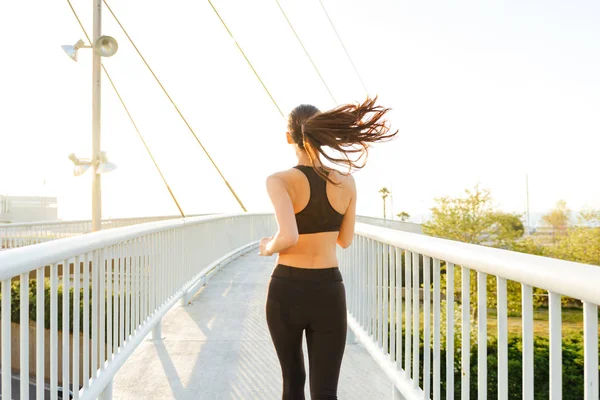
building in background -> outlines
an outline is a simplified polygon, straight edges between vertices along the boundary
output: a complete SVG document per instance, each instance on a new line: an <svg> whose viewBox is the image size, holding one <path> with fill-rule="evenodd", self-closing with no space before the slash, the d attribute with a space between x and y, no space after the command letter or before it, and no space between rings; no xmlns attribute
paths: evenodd
<svg viewBox="0 0 600 400"><path fill-rule="evenodd" d="M58 216L57 197L51 197L14 196L6 196L0 195L0 223L17 223L26 222L49 221L56 221Z"/></svg>

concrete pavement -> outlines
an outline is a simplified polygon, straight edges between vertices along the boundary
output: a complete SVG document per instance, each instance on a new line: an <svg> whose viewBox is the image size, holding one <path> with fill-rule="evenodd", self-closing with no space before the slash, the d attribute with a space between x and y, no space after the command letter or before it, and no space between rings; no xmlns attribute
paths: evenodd
<svg viewBox="0 0 600 400"><path fill-rule="evenodd" d="M282 382L279 364L266 324L264 307L269 276L274 266L275 258L258 257L255 249L232 262L214 276L193 300L192 304L185 307L175 306L163 319L163 340L154 342L148 339L141 344L116 376L114 383L114 399L174 399L215 400L246 399L273 400L280 399ZM347 345L342 368L338 396L342 400L376 400L391 398L392 386L375 362L359 344ZM310 399L307 376L306 399Z"/></svg>

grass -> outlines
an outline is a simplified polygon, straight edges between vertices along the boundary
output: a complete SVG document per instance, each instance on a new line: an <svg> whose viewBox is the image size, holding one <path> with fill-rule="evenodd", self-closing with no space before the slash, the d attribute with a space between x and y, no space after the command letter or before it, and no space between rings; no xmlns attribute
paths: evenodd
<svg viewBox="0 0 600 400"><path fill-rule="evenodd" d="M583 330L583 311L579 309L562 308L562 331L563 335L571 333L581 333ZM534 322L533 320L534 335L545 337L549 337L549 315L547 309L539 309L534 311ZM488 314L487 323L488 337L497 337L497 313L495 309L489 309ZM522 333L522 319L520 315L508 316L508 332L521 335ZM422 325L424 320L423 310L421 306L420 324ZM406 323L403 317L403 326ZM445 320L440 322L445 325ZM454 329L460 329L459 325ZM600 335L600 325L598 330Z"/></svg>
<svg viewBox="0 0 600 400"><path fill-rule="evenodd" d="M580 309L570 309L564 308L562 312L561 318L563 334L579 332L583 331L583 311ZM539 309L534 311L533 321L534 335L549 337L549 314L547 309ZM516 333L521 334L522 330L522 319L520 315L508 316L508 329L509 333ZM488 310L488 336L495 337L497 333L497 317L495 308Z"/></svg>

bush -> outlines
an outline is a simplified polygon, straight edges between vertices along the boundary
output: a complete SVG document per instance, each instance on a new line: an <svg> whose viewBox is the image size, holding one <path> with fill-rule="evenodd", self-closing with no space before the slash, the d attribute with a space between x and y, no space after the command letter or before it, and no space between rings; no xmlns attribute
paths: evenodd
<svg viewBox="0 0 600 400"><path fill-rule="evenodd" d="M11 322L20 323L20 298L21 294L20 285L20 281L13 281L11 284ZM37 302L37 280L32 278L29 282L29 320L36 322ZM44 279L44 323L45 329L50 329L50 301L50 283L48 279ZM62 331L63 327L63 285L57 287L57 311L58 321L57 325L58 331ZM69 288L69 332L73 334L73 313L74 291L73 287ZM84 291L80 288L79 303L79 308L80 312L79 321L79 332L83 332L83 309L84 311L83 297ZM90 338L92 333L92 290L90 286L89 291L89 300ZM115 296L113 295L112 307L115 308ZM4 294L0 293L0 300ZM1 302L0 304L0 312L1 310Z"/></svg>
<svg viewBox="0 0 600 400"><path fill-rule="evenodd" d="M584 398L584 375L583 334L575 333L563 337L562 358L562 370L563 400L579 400ZM534 336L534 399L549 399L549 338ZM508 342L508 393L509 399L522 399L522 337L517 335L509 335ZM489 338L487 346L487 398L498 398L498 343L496 338ZM477 368L478 347L476 343L471 347L470 356L470 398L477 398ZM461 366L460 343L456 341L455 345L454 370L454 398L461 398ZM440 354L441 398L446 399L446 356L445 345L442 341ZM421 366L423 361L423 344L421 339L420 358ZM430 360L433 360L433 350L431 346ZM421 376L419 385L423 386L423 377ZM429 386L433 387L433 376Z"/></svg>

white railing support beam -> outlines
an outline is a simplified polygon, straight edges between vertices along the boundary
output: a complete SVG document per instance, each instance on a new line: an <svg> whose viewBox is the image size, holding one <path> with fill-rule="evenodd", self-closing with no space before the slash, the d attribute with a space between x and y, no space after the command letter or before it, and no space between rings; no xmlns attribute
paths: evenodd
<svg viewBox="0 0 600 400"><path fill-rule="evenodd" d="M113 394L113 381L111 380L106 386L99 397L99 400L112 400Z"/></svg>
<svg viewBox="0 0 600 400"><path fill-rule="evenodd" d="M347 330L346 339L346 343L349 344L355 344L357 340L356 336L350 327L348 327Z"/></svg>
<svg viewBox="0 0 600 400"><path fill-rule="evenodd" d="M401 393L396 387L396 386L392 384L392 400L406 400L404 396Z"/></svg>

